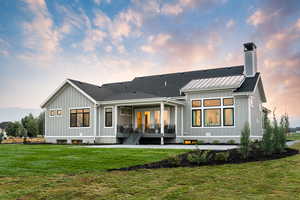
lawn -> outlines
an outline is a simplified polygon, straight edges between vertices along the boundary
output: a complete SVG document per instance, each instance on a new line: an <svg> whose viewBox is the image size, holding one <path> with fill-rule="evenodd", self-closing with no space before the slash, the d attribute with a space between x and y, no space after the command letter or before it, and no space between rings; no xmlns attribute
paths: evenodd
<svg viewBox="0 0 300 200"><path fill-rule="evenodd" d="M89 149L67 146L58 146L0 145L1 158L0 165L1 174L0 181L0 199L112 199L219 199L300 199L300 154L277 160L239 164L231 164L215 166L209 166L190 168L180 168L132 171L118 171L108 172L103 170L113 167L117 167L157 160L181 152L172 150L110 149ZM293 147L300 150L300 143Z"/></svg>
<svg viewBox="0 0 300 200"><path fill-rule="evenodd" d="M291 133L287 136L287 140L300 140L300 133Z"/></svg>

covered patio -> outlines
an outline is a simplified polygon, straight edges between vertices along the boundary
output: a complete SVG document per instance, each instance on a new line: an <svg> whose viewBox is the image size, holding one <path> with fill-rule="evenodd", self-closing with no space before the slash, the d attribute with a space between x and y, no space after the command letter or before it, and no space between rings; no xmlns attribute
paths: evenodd
<svg viewBox="0 0 300 200"><path fill-rule="evenodd" d="M119 105L116 107L117 137L122 144L139 144L140 139L146 139L146 138L155 140L159 139L161 144L165 144L165 139L170 140L175 138L177 133L178 113L178 107L181 105L178 103L168 102L158 101L160 102L136 103Z"/></svg>

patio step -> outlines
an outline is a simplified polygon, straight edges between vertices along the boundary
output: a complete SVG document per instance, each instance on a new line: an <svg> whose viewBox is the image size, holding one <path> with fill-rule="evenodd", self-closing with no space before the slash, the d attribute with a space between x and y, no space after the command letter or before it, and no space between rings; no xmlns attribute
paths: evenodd
<svg viewBox="0 0 300 200"><path fill-rule="evenodd" d="M123 144L132 145L140 144L139 143L141 136L142 138L142 133L131 133L125 140L124 138Z"/></svg>

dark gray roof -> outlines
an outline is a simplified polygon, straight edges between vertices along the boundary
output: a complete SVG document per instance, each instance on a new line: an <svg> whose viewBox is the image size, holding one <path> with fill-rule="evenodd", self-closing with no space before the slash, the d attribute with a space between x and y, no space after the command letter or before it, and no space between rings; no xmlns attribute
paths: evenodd
<svg viewBox="0 0 300 200"><path fill-rule="evenodd" d="M244 70L244 66L232 66L234 67L219 68L203 70L184 72L157 75L140 77L136 77L131 81L115 83L105 84L101 86L94 85L74 80L69 79L73 83L97 101L121 100L130 99L150 98L155 97L173 97L180 96L180 89L190 81L194 79L221 77L231 76L238 75L242 75ZM246 78L245 83L236 91L239 92L253 90L258 77L256 76L253 78Z"/></svg>
<svg viewBox="0 0 300 200"><path fill-rule="evenodd" d="M246 77L244 81L241 86L237 89L236 88L235 92L250 92L254 90L257 82L259 78L260 73L256 73L254 77Z"/></svg>

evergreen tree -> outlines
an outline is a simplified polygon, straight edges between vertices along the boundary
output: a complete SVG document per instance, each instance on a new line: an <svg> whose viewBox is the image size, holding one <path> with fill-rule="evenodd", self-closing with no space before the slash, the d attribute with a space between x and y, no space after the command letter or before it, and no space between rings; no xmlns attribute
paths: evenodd
<svg viewBox="0 0 300 200"><path fill-rule="evenodd" d="M250 148L250 131L249 124L250 123L246 122L243 129L241 133L240 144L240 151L242 155L242 156L245 160L248 156Z"/></svg>
<svg viewBox="0 0 300 200"><path fill-rule="evenodd" d="M280 139L281 141L280 127L278 125L277 119L275 115L275 110L273 113L273 145L274 151L278 153L281 152L281 146Z"/></svg>
<svg viewBox="0 0 300 200"><path fill-rule="evenodd" d="M262 148L263 152L267 155L271 155L273 152L273 140L272 142L273 136L273 129L269 119L267 118L265 118L265 126L262 142Z"/></svg>

